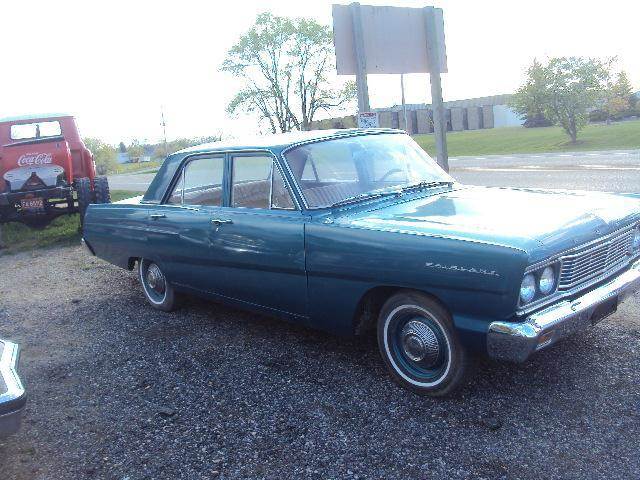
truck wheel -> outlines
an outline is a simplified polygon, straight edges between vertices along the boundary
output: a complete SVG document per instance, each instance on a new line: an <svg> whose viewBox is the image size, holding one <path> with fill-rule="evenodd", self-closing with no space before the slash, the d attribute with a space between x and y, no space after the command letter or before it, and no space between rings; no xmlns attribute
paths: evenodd
<svg viewBox="0 0 640 480"><path fill-rule="evenodd" d="M464 377L467 361L467 352L459 342L450 315L438 302L426 295L416 292L407 292L394 295L383 305L378 322L378 342L380 351L387 368L395 381L405 388L422 395L437 396L446 396L459 387Z"/></svg>
<svg viewBox="0 0 640 480"><path fill-rule="evenodd" d="M145 296L151 305L156 309L168 312L177 309L176 295L173 288L158 265L150 260L144 259L140 259L138 263L138 268L139 278L142 285Z"/></svg>
<svg viewBox="0 0 640 480"><path fill-rule="evenodd" d="M76 186L79 212L81 225L85 224L84 223L84 219L87 208L90 203L92 203L92 198L91 183L89 178L84 177L76 180Z"/></svg>
<svg viewBox="0 0 640 480"><path fill-rule="evenodd" d="M95 203L102 204L107 203L111 203L110 191L107 177L102 176L94 178L94 187Z"/></svg>

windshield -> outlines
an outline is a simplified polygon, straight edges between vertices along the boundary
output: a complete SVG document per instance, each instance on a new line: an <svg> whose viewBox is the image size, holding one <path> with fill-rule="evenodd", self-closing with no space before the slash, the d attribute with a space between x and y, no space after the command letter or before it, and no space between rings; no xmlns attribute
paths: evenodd
<svg viewBox="0 0 640 480"><path fill-rule="evenodd" d="M453 182L452 178L443 171L407 134L377 134L348 137L317 142L296 147L285 154L285 158L310 208L328 207L359 195L365 198L371 194L389 189L398 190L408 186L428 182Z"/></svg>

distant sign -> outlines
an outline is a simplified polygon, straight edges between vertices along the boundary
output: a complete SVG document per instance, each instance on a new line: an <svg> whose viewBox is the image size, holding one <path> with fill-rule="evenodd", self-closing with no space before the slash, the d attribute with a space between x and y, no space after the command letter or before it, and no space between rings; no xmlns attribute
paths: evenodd
<svg viewBox="0 0 640 480"><path fill-rule="evenodd" d="M362 5L360 9L366 73L373 74L431 73L428 66L426 21L424 8L417 8L374 6ZM354 46L353 21L349 5L333 5L333 23L337 73L343 75L353 75L357 74L356 50ZM439 45L440 73L447 73L447 67L442 9L434 8L436 36Z"/></svg>
<svg viewBox="0 0 640 480"><path fill-rule="evenodd" d="M379 128L379 120L377 112L363 112L358 114L358 127L364 129L375 128Z"/></svg>

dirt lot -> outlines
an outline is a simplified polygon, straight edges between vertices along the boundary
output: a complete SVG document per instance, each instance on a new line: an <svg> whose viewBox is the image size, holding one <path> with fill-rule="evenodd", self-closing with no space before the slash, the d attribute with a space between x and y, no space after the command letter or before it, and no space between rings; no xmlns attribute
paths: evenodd
<svg viewBox="0 0 640 480"><path fill-rule="evenodd" d="M588 332L543 353L525 365L501 365L477 358L474 372L464 389L455 398L440 400L425 399L403 391L387 378L373 338L347 340L195 299L175 314L158 313L144 303L135 275L86 256L77 246L0 256L0 334L24 345L22 371L30 396L23 430L15 437L0 442L0 479L303 478L582 478L633 479L640 477L640 298L630 299L615 315Z"/></svg>

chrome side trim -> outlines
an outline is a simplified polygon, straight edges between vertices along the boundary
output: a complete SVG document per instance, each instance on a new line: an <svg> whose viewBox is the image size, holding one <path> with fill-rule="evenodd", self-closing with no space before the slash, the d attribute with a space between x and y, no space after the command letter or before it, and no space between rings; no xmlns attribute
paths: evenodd
<svg viewBox="0 0 640 480"><path fill-rule="evenodd" d="M533 353L549 346L566 337L589 327L598 319L594 319L597 307L616 297L619 304L632 294L640 290L640 261L636 261L630 268L606 283L592 290L573 300L561 301L531 315L522 322L508 322L498 321L490 324L487 335L487 350L489 355L496 359L517 362L522 362L529 358Z"/></svg>
<svg viewBox="0 0 640 480"><path fill-rule="evenodd" d="M4 385L4 392L0 394L0 437L15 433L19 427L21 417L26 401L26 392L17 372L17 368L19 359L19 346L11 342L0 340L0 347L2 347L2 352L0 358L0 377Z"/></svg>

